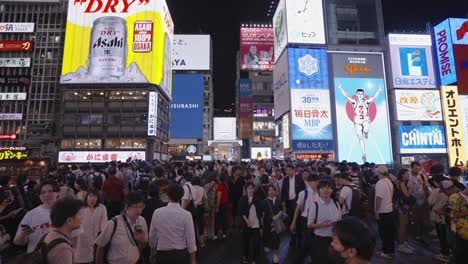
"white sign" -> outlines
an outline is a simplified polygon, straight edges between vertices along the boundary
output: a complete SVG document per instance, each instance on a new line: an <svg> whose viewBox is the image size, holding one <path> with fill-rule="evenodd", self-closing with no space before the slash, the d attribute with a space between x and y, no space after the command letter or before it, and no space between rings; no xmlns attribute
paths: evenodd
<svg viewBox="0 0 468 264"><path fill-rule="evenodd" d="M102 163L114 161L119 162L124 162L131 157L131 160L145 160L147 154L143 151L59 151L59 163Z"/></svg>
<svg viewBox="0 0 468 264"><path fill-rule="evenodd" d="M460 114L460 118L462 123L463 135L465 140L468 139L468 95L459 95ZM466 157L468 157L468 147L465 147Z"/></svg>
<svg viewBox="0 0 468 264"><path fill-rule="evenodd" d="M280 0L276 11L273 18L274 41L274 58L276 63L279 59L281 54L286 47L288 42L287 26L286 7L286 0Z"/></svg>
<svg viewBox="0 0 468 264"><path fill-rule="evenodd" d="M397 119L400 121L441 121L443 120L441 107L440 94L438 90L395 90L395 100L397 111Z"/></svg>
<svg viewBox="0 0 468 264"><path fill-rule="evenodd" d="M275 121L279 118L290 109L290 92L289 83L288 60L288 51L287 49L276 64L273 70L273 78L274 100L274 107Z"/></svg>
<svg viewBox="0 0 468 264"><path fill-rule="evenodd" d="M401 157L401 162L403 166L408 166L413 162L415 161L415 157L413 156L408 156L406 157Z"/></svg>
<svg viewBox="0 0 468 264"><path fill-rule="evenodd" d="M148 117L148 136L155 136L157 135L158 117L158 93L156 92L149 92L149 96Z"/></svg>
<svg viewBox="0 0 468 264"><path fill-rule="evenodd" d="M252 147L251 150L251 159L259 160L261 159L263 160L272 158L272 151L270 147Z"/></svg>
<svg viewBox="0 0 468 264"><path fill-rule="evenodd" d="M25 93L0 93L0 101L4 101L21 100L26 100L27 94Z"/></svg>
<svg viewBox="0 0 468 264"><path fill-rule="evenodd" d="M0 58L0 67L19 67L21 68L30 67L31 63L31 59L29 58Z"/></svg>
<svg viewBox="0 0 468 264"><path fill-rule="evenodd" d="M389 36L391 64L393 77L393 86L396 88L436 88L436 82L435 78L431 46L432 46L430 35L417 35L391 34Z"/></svg>
<svg viewBox="0 0 468 264"><path fill-rule="evenodd" d="M225 118L217 117L219 118L214 118L214 140L236 140L236 118Z"/></svg>
<svg viewBox="0 0 468 264"><path fill-rule="evenodd" d="M172 62L173 70L210 70L211 44L211 39L210 35L175 35L173 42L173 60Z"/></svg>
<svg viewBox="0 0 468 264"><path fill-rule="evenodd" d="M23 118L23 114L21 113L0 113L0 120L22 120Z"/></svg>
<svg viewBox="0 0 468 264"><path fill-rule="evenodd" d="M303 44L326 44L325 35L325 31L323 11L322 0L286 0L288 43Z"/></svg>
<svg viewBox="0 0 468 264"><path fill-rule="evenodd" d="M0 23L0 33L33 33L34 31L34 23Z"/></svg>
<svg viewBox="0 0 468 264"><path fill-rule="evenodd" d="M283 116L282 121L282 131L283 145L283 149L285 150L290 148L290 135L289 118L289 114L287 114Z"/></svg>

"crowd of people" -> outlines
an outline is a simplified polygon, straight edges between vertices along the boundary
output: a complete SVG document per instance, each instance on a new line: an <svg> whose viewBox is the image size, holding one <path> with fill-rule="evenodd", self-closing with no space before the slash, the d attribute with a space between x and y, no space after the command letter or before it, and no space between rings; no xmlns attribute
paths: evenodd
<svg viewBox="0 0 468 264"><path fill-rule="evenodd" d="M247 163L217 162L152 162L138 161L92 166L86 165L51 168L46 176L33 180L22 174L16 177L4 176L0 178L0 250L3 263L45 263L159 263L199 263L199 250L205 247L208 240L224 240L235 232L240 232L242 239L242 254L239 258L240 263L280 263L279 250L282 239L289 239L289 247L295 251L293 263L369 263L374 254L386 259L393 259L396 250L401 254L414 254L415 248L408 242L426 244L432 229L436 232L440 245L440 253L433 258L446 263L466 263L468 256L468 191L462 181L463 169L456 167L447 169L436 163L426 170L419 162L413 162L409 168L390 170L386 167L368 163L362 165L344 162L328 162L323 160L314 162L288 161L258 161ZM372 227L376 221L383 249L375 252L377 238Z"/></svg>

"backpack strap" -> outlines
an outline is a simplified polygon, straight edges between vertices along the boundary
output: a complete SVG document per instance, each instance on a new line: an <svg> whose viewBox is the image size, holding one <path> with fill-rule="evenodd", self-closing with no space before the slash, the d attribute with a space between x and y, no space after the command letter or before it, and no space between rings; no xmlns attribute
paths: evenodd
<svg viewBox="0 0 468 264"><path fill-rule="evenodd" d="M72 244L66 239L62 238L57 238L53 240L46 244L44 242L45 235L42 240L41 238L40 245L39 243L40 247L41 255L43 259L43 263L48 263L47 259L48 255L49 252L55 247L60 244L65 243L71 246L72 248Z"/></svg>
<svg viewBox="0 0 468 264"><path fill-rule="evenodd" d="M314 224L317 224L318 212L319 206L317 201L313 202L315 203L315 215Z"/></svg>
<svg viewBox="0 0 468 264"><path fill-rule="evenodd" d="M308 190L306 189L304 190L305 192L304 198L301 210L301 212L304 212L305 206L308 196Z"/></svg>
<svg viewBox="0 0 468 264"><path fill-rule="evenodd" d="M192 200L189 200L194 202L194 199L192 194L191 189L188 185L189 184L185 184L186 187L187 185L187 189L188 188L191 199Z"/></svg>

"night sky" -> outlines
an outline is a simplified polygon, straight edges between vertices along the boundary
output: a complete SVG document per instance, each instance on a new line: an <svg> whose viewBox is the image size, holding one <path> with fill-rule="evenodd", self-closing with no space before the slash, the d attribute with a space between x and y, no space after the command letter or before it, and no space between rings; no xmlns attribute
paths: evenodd
<svg viewBox="0 0 468 264"><path fill-rule="evenodd" d="M175 25L176 34L211 34L213 42L213 64L215 103L215 108L222 109L230 108L234 101L235 96L236 64L236 53L239 49L240 23L271 23L271 17L267 15L273 1L273 13L279 0L197 0L167 0ZM400 32L404 30L408 32L419 32L425 30L427 21L436 24L448 17L466 17L468 12L468 0L382 0L385 28L385 32Z"/></svg>

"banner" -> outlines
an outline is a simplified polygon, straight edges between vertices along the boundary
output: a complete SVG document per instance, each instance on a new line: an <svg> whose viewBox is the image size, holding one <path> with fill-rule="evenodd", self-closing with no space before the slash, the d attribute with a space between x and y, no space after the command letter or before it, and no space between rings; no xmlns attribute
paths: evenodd
<svg viewBox="0 0 468 264"><path fill-rule="evenodd" d="M204 75L200 74L175 74L173 81L173 97L170 110L170 139L199 139L203 138L203 124L204 88Z"/></svg>
<svg viewBox="0 0 468 264"><path fill-rule="evenodd" d="M21 113L0 113L0 120L22 120L23 118L23 114Z"/></svg>
<svg viewBox="0 0 468 264"><path fill-rule="evenodd" d="M450 19L447 19L434 27L435 40L437 53L439 76L442 85L449 85L457 82L457 79L455 65L453 52L452 31L450 25Z"/></svg>
<svg viewBox="0 0 468 264"><path fill-rule="evenodd" d="M3 86L17 85L22 86L28 86L31 82L31 78L27 76L23 75L9 75L7 76L0 76L0 85Z"/></svg>
<svg viewBox="0 0 468 264"><path fill-rule="evenodd" d="M287 47L288 41L287 25L286 16L286 0L280 0L278 4L277 8L273 17L274 42L274 57L275 63L278 61L283 51Z"/></svg>
<svg viewBox="0 0 468 264"><path fill-rule="evenodd" d="M390 51L393 79L393 87L398 88L436 88L436 82L434 72L432 56L432 41L430 35L391 34L389 34Z"/></svg>
<svg viewBox="0 0 468 264"><path fill-rule="evenodd" d="M68 8L67 22L63 60L62 75L60 80L61 84L86 83L148 83L159 85L167 96L171 96L172 51L173 35L173 23L166 2L162 0L148 0L146 1L116 1L105 5L96 1L70 1Z"/></svg>
<svg viewBox="0 0 468 264"><path fill-rule="evenodd" d="M289 79L289 85L291 89L329 89L327 54L325 49L292 48L289 48L287 53L288 57Z"/></svg>
<svg viewBox="0 0 468 264"><path fill-rule="evenodd" d="M459 104L460 104L457 87L455 86L442 86L441 89L442 105L444 114L445 126L447 138L449 165L450 167L455 166L461 166L465 168L466 164L465 147L466 149L463 133L462 118Z"/></svg>
<svg viewBox="0 0 468 264"><path fill-rule="evenodd" d="M253 112L252 81L248 79L240 79L238 85L238 113L237 113L239 120L239 128L238 132L240 139L251 139L253 136L253 117L252 119Z"/></svg>
<svg viewBox="0 0 468 264"><path fill-rule="evenodd" d="M397 113L397 119L400 121L442 121L442 112L440 98L440 94L438 90L395 90L395 98Z"/></svg>
<svg viewBox="0 0 468 264"><path fill-rule="evenodd" d="M337 132L338 144L338 158L350 162L355 162L360 163L368 161L378 164L390 164L392 160L391 139L389 125L389 119L385 81L383 58L382 53L331 53L333 66Z"/></svg>
<svg viewBox="0 0 468 264"><path fill-rule="evenodd" d="M158 122L158 93L156 92L149 92L148 113L148 119L147 124L148 122L148 128L147 135L150 136L157 136Z"/></svg>
<svg viewBox="0 0 468 264"><path fill-rule="evenodd" d="M240 100L239 98L238 109L238 117L241 118L252 118L253 114L253 99L251 98L241 98Z"/></svg>
<svg viewBox="0 0 468 264"><path fill-rule="evenodd" d="M241 70L248 70L271 71L273 70L274 62L274 37L272 28L241 28L240 43L240 50Z"/></svg>
<svg viewBox="0 0 468 264"><path fill-rule="evenodd" d="M8 52L19 51L19 52L23 51L27 52L28 51L32 51L32 42L30 41L0 41L0 52Z"/></svg>
<svg viewBox="0 0 468 264"><path fill-rule="evenodd" d="M146 153L143 151L60 151L58 163L102 163L115 161L116 162L125 162L129 159L134 160L146 160Z"/></svg>
<svg viewBox="0 0 468 264"><path fill-rule="evenodd" d="M210 35L174 35L173 48L173 55L172 64L173 70L202 70L209 71L211 68L211 39Z"/></svg>
<svg viewBox="0 0 468 264"><path fill-rule="evenodd" d="M34 31L34 23L0 23L0 33L33 33Z"/></svg>
<svg viewBox="0 0 468 264"><path fill-rule="evenodd" d="M7 101L18 100L22 101L26 100L27 94L28 93L1 93L0 91L0 101Z"/></svg>
<svg viewBox="0 0 468 264"><path fill-rule="evenodd" d="M468 140L468 95L459 95L460 115L461 123L463 132L463 136L465 140ZM465 155L468 159L468 149L466 146L465 149Z"/></svg>
<svg viewBox="0 0 468 264"><path fill-rule="evenodd" d="M29 68L31 65L31 58L0 58L0 67L20 68Z"/></svg>
<svg viewBox="0 0 468 264"><path fill-rule="evenodd" d="M283 145L283 149L285 150L290 149L290 126L289 117L289 113L282 117L282 131Z"/></svg>
<svg viewBox="0 0 468 264"><path fill-rule="evenodd" d="M412 154L425 153L429 154L436 153L446 153L446 143L444 130L443 126L438 125L436 126L400 126L399 133L400 153L405 154Z"/></svg>
<svg viewBox="0 0 468 264"><path fill-rule="evenodd" d="M273 72L273 78L274 100L274 104L275 120L279 119L285 113L290 110L290 94L289 83L288 60L288 51L287 49L275 65Z"/></svg>
<svg viewBox="0 0 468 264"><path fill-rule="evenodd" d="M323 9L322 0L286 0L288 43L303 44L325 44L326 42Z"/></svg>

